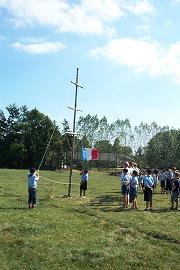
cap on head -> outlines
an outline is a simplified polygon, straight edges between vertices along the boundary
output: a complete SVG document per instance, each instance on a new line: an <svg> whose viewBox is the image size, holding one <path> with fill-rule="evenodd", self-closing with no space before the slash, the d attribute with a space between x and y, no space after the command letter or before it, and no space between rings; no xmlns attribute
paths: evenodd
<svg viewBox="0 0 180 270"><path fill-rule="evenodd" d="M35 168L30 168L30 173L33 173L37 170Z"/></svg>
<svg viewBox="0 0 180 270"><path fill-rule="evenodd" d="M138 172L135 170L133 170L133 175L136 176L138 175Z"/></svg>

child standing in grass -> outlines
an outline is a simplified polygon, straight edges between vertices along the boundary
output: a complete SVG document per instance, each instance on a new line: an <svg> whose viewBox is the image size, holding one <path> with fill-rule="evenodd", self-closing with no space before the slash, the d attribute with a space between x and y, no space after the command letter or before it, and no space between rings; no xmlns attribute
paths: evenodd
<svg viewBox="0 0 180 270"><path fill-rule="evenodd" d="M133 170L132 176L130 180L130 195L129 193L130 202L132 202L132 209L138 209L137 202L137 198L138 182L138 172L135 170Z"/></svg>
<svg viewBox="0 0 180 270"><path fill-rule="evenodd" d="M123 201L123 207L126 208L128 207L128 201L129 189L129 185L131 177L128 172L128 169L125 168L124 167L123 172L121 176L122 189Z"/></svg>
<svg viewBox="0 0 180 270"><path fill-rule="evenodd" d="M165 187L166 190L167 195L169 192L171 195L172 189L172 185L173 177L173 173L171 169L169 168L167 172L166 173L167 178L166 181L166 189Z"/></svg>
<svg viewBox="0 0 180 270"><path fill-rule="evenodd" d="M154 169L156 170L153 170L152 176L154 181L154 189L156 189L158 181L158 170Z"/></svg>
<svg viewBox="0 0 180 270"><path fill-rule="evenodd" d="M161 171L159 175L160 184L161 188L161 194L164 194L165 190L166 183L167 177L167 176L164 169L162 170Z"/></svg>
<svg viewBox="0 0 180 270"><path fill-rule="evenodd" d="M172 209L177 210L178 210L178 199L180 188L180 173L176 172L175 175L175 179L173 179L172 187L171 202L171 208L169 209L174 210ZM174 207L174 203L176 203L175 209Z"/></svg>
<svg viewBox="0 0 180 270"><path fill-rule="evenodd" d="M82 192L83 194L83 198L85 198L85 193L87 189L88 174L88 170L84 170L79 174L81 175L80 190L80 197L82 197Z"/></svg>
<svg viewBox="0 0 180 270"><path fill-rule="evenodd" d="M145 211L152 210L152 195L154 194L152 194L154 187L154 181L152 176L151 175L151 170L148 169L147 172L148 173L144 176L143 181L144 198L144 200L146 203L146 208L144 209Z"/></svg>
<svg viewBox="0 0 180 270"><path fill-rule="evenodd" d="M29 208L34 208L34 207L36 204L37 199L36 196L37 182L39 179L39 173L37 173L35 168L31 168L30 171L30 173L28 175L28 208L31 209Z"/></svg>

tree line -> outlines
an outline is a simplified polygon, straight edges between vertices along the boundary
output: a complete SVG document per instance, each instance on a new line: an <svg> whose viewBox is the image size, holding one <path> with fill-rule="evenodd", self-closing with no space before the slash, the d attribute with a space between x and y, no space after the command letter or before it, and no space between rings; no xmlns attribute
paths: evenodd
<svg viewBox="0 0 180 270"><path fill-rule="evenodd" d="M76 147L74 151L81 152L82 143L87 147L97 147L101 152L121 154L137 161L142 166L146 166L156 167L163 166L180 165L180 131L171 129L167 126L160 127L155 121L150 124L141 122L138 126L132 127L129 119L122 120L118 119L114 122L109 124L106 117L99 119L96 115L92 117L89 113L86 117L80 116L76 124L76 131L79 135L76 139ZM51 120L48 116L40 112L35 108L30 110L25 106L18 107L17 105L12 104L6 107L6 112L0 111L0 167L13 168L27 168L31 166L38 166L42 159L45 150L48 144L57 122ZM72 141L72 136L68 133L70 130L70 124L65 118L60 127L56 127L54 134L42 166L47 169L59 169L64 164L69 165Z"/></svg>

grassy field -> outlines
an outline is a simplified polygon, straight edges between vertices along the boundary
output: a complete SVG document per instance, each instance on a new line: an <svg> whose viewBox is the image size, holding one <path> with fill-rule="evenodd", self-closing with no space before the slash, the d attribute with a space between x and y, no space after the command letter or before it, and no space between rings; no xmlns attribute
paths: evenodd
<svg viewBox="0 0 180 270"><path fill-rule="evenodd" d="M0 270L6 270L19 269L23 270L70 269L110 269L114 270L118 269L158 269L162 270L175 269L180 269L180 211L169 211L169 194L160 194L158 190L154 193L154 212L144 212L145 205L143 201L143 194L139 191L138 198L139 210L122 210L122 197L119 192L120 188L119 177L111 176L104 173L91 172L86 200L78 198L79 192L79 172L73 172L73 183L78 184L72 186L72 199L62 197L67 194L67 185L51 182L41 178L38 187L38 203L36 208L32 210L27 210L27 197L26 176L28 172L24 170L10 170L0 169ZM42 171L41 176L59 182L67 183L69 174L65 172L58 173L54 172Z"/></svg>

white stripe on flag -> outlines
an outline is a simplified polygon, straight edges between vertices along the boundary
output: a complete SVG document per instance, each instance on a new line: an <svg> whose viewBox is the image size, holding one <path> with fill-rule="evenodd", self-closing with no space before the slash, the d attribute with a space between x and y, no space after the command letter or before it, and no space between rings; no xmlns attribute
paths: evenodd
<svg viewBox="0 0 180 270"><path fill-rule="evenodd" d="M87 161L92 160L92 148L86 148L86 159Z"/></svg>

